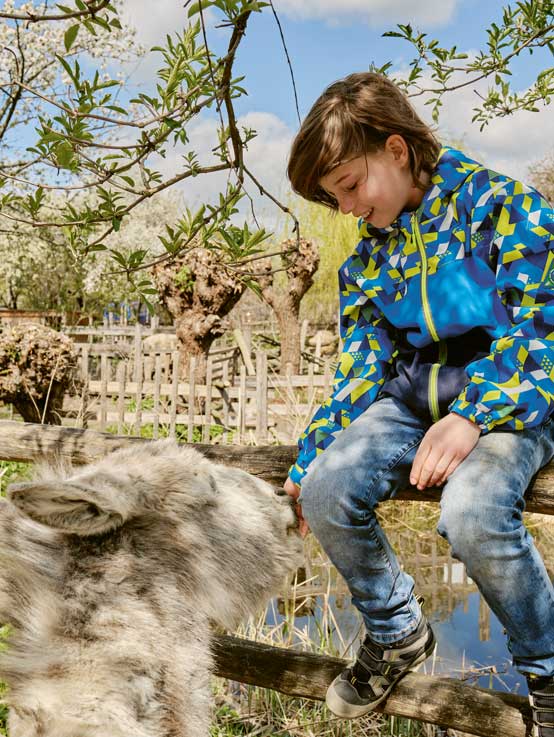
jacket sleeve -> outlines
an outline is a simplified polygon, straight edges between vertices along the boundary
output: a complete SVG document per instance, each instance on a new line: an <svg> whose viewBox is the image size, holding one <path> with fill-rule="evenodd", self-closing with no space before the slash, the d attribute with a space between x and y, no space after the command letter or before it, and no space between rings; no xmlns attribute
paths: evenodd
<svg viewBox="0 0 554 737"><path fill-rule="evenodd" d="M299 454L296 462L289 471L289 477L299 485L312 460L329 446L341 430L347 427L374 401L390 370L394 352L394 345L389 324L384 317L371 303L368 298L349 277L346 265L339 272L340 302L340 331L344 346L333 382L333 392L315 413L309 425L298 440Z"/></svg>
<svg viewBox="0 0 554 737"><path fill-rule="evenodd" d="M541 424L554 409L554 211L540 195L519 182L509 180L506 184L501 199L489 205L494 213L494 228L491 246L491 262L495 269L497 294L509 318L506 333L491 344L490 354L470 364L466 369L470 380L464 390L450 406L450 410L475 422L485 433L500 425L516 430Z"/></svg>

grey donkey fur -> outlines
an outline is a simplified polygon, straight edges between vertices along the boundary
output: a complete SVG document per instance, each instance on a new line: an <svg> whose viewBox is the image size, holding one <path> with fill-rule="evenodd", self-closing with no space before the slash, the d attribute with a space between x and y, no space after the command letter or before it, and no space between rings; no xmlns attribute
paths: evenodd
<svg viewBox="0 0 554 737"><path fill-rule="evenodd" d="M45 470L37 480L10 486L7 500L0 500L0 621L11 626L8 649L0 654L0 678L8 684L9 723L10 737L208 737L210 716L211 622L228 628L263 603L282 584L287 573L299 564L302 547L290 501L276 494L271 486L240 470L214 464L195 451L167 440L119 450L88 466L63 471Z"/></svg>

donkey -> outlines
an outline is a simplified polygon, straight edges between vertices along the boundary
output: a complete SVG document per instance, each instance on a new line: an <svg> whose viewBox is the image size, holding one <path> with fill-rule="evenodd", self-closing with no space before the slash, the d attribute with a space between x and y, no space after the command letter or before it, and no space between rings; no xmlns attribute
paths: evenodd
<svg viewBox="0 0 554 737"><path fill-rule="evenodd" d="M229 629L267 600L300 562L302 545L290 499L277 495L270 485L240 470L214 464L193 449L168 441L157 441L119 450L83 468L44 468L33 482L12 484L0 507L0 621L9 625L8 644L0 654L0 679L6 682L10 737L208 737L210 717L211 632L214 624Z"/></svg>

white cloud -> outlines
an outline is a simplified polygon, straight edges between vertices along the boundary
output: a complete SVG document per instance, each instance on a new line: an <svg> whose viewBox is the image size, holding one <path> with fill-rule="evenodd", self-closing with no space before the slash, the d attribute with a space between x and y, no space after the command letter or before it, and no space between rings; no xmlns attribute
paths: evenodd
<svg viewBox="0 0 554 737"><path fill-rule="evenodd" d="M136 28L138 41L148 48L164 41L166 35L182 31L190 22L188 18L188 8L184 8L184 0L143 0L121 0L122 16L124 22ZM204 11L204 18L207 23L211 23L214 17L209 9Z"/></svg>
<svg viewBox="0 0 554 737"><path fill-rule="evenodd" d="M398 22L407 23L424 24L428 27L444 25L452 19L458 0L420 0L416 3L412 0L274 0L276 11L296 19L313 19L322 20L331 25L343 25L355 22L364 22L372 26L385 24L392 25Z"/></svg>
<svg viewBox="0 0 554 737"><path fill-rule="evenodd" d="M160 53L149 51L154 46L165 46L167 34L174 36L177 33L181 33L190 23L188 16L188 8L184 8L184 0L124 0L120 0L121 16L123 24L135 28L137 41L145 49L146 53L137 63L125 67L126 73L130 74L135 84L149 83L156 78L156 73L163 63L163 59ZM217 19L209 7L204 12L204 19L207 29L211 34ZM198 20L197 14L192 20Z"/></svg>
<svg viewBox="0 0 554 737"><path fill-rule="evenodd" d="M478 124L471 124L471 110L469 104L464 105L464 97L466 103L475 104L475 100L470 100L470 94L445 105L445 114L442 119L449 135L458 138L488 166L515 178L528 181L528 166L553 150L552 132L554 128L554 110L552 106L541 108L539 112L520 111L510 116L495 119L480 132Z"/></svg>

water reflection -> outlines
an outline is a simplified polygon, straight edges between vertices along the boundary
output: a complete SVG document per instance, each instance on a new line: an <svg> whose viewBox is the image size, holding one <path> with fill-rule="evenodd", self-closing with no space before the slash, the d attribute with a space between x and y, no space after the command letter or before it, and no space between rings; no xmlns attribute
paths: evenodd
<svg viewBox="0 0 554 737"><path fill-rule="evenodd" d="M415 578L417 592L425 597L425 610L434 627L438 643L436 655L428 660L424 667L425 672L461 678L472 684L522 694L527 694L525 679L512 668L503 628L484 602L475 585L468 577L463 564L451 558L447 543L435 533L435 527L438 509L430 505L404 503L384 505L381 520L404 568ZM281 602L280 613L270 617L275 623L284 616L286 607L296 606L294 630L303 634L301 639L315 643L328 642L327 651L349 659L363 634L361 619L351 603L348 589L312 538L307 545L308 559L306 570L290 593L288 604ZM548 569L554 562L554 519L536 515L529 517L528 522Z"/></svg>

